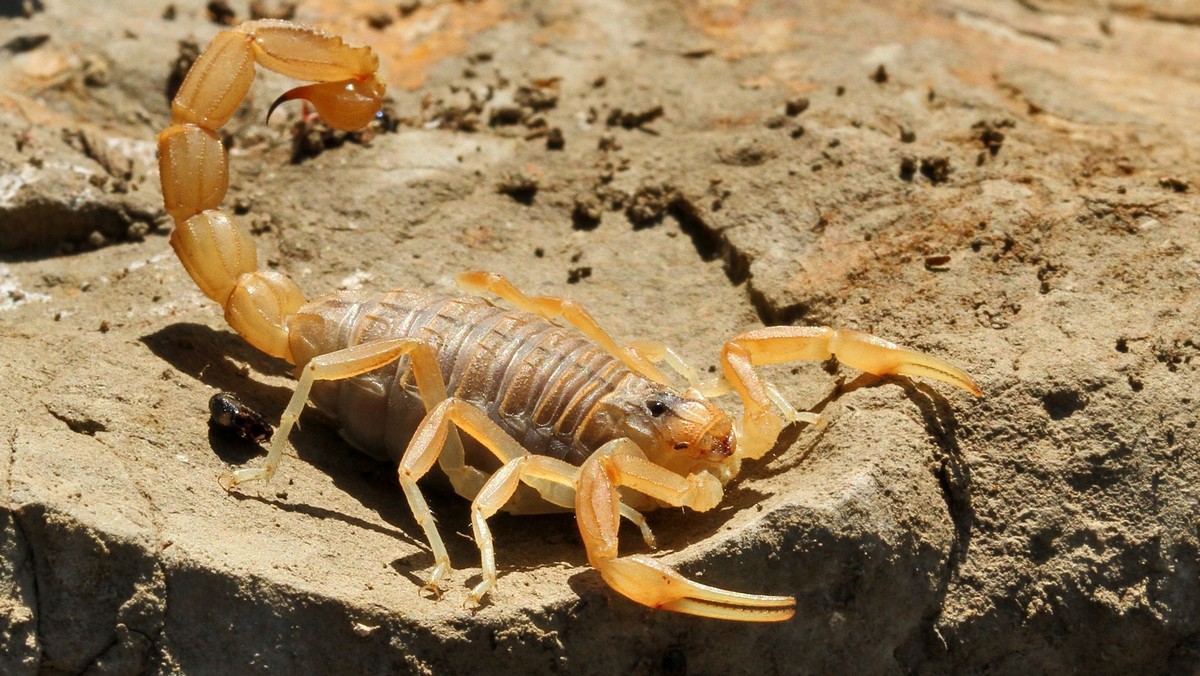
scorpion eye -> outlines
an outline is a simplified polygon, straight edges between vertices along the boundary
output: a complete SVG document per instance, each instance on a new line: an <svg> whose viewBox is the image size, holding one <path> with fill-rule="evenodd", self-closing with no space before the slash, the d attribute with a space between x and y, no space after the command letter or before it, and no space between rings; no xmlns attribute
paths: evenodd
<svg viewBox="0 0 1200 676"><path fill-rule="evenodd" d="M651 399L646 402L647 409L653 417L659 417L667 411L667 404L661 400L657 399Z"/></svg>

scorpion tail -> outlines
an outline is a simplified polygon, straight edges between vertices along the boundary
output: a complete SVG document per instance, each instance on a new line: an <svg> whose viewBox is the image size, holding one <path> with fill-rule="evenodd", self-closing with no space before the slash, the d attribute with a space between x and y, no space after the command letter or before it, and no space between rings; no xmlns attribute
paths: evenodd
<svg viewBox="0 0 1200 676"><path fill-rule="evenodd" d="M206 295L221 304L230 325L252 344L267 353L294 362L289 343L288 319L307 301L294 281L280 273L259 269L253 241L243 226L218 209L228 187L227 154L218 131L233 115L248 91L257 65L299 79L318 82L289 91L283 98L306 98L338 129L365 125L378 110L385 85L374 75L379 62L368 48L347 46L341 39L321 31L281 21L250 21L231 31L218 34L193 65L172 102L172 125L157 137L164 204L176 224L170 243L191 277Z"/></svg>

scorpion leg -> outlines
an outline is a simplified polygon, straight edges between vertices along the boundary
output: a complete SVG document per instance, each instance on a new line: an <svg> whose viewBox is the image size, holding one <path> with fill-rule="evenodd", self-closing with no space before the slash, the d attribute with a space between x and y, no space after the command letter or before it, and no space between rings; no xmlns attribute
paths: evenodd
<svg viewBox="0 0 1200 676"><path fill-rule="evenodd" d="M519 290L506 278L500 274L478 271L468 271L458 275L457 280L458 285L467 290L491 292L521 310L529 312L550 320L559 319L566 321L622 362L633 371L661 384L668 384L666 377L653 363L635 350L622 350L611 337L582 306L572 300L553 297L529 297Z"/></svg>
<svg viewBox="0 0 1200 676"><path fill-rule="evenodd" d="M617 486L626 486L669 504L704 511L716 505L722 496L720 481L704 472L682 477L645 459L629 439L618 439L604 445L585 462L579 471L576 504L577 519L590 562L613 589L632 600L650 607L727 620L770 622L787 620L794 614L795 600L791 597L748 594L726 590L694 582L658 560L640 555L618 557L617 529L619 516Z"/></svg>
<svg viewBox="0 0 1200 676"><path fill-rule="evenodd" d="M697 370L685 361L670 347L658 341L637 341L626 346L625 350L635 350L654 363L666 362L674 371L687 380L692 390L707 398L712 398L732 393L734 389L723 376L718 375L705 379L701 379ZM790 422L816 423L820 419L819 415L795 409L771 383L764 383L766 395L779 409Z"/></svg>
<svg viewBox="0 0 1200 676"><path fill-rule="evenodd" d="M492 516L512 497L521 481L536 487L541 481L572 489L571 497L578 468L560 460L546 456L524 455L506 462L487 482L472 503L472 526L475 539L481 553L482 579L470 592L469 603L479 605L486 594L495 586L497 577L493 539L486 520Z"/></svg>
<svg viewBox="0 0 1200 676"><path fill-rule="evenodd" d="M287 437L303 409L313 384L316 380L335 380L353 377L387 365L406 355L410 355L419 392L428 411L447 397L445 385L441 377L433 347L413 339L395 339L361 344L316 357L303 367L295 390L281 418L278 430L273 439L265 463L259 467L240 469L221 477L222 485L228 490L246 481L269 480L277 469Z"/></svg>
<svg viewBox="0 0 1200 676"><path fill-rule="evenodd" d="M489 479L472 503L472 526L474 535L481 552L482 580L471 590L469 602L478 606L486 594L495 586L497 578L493 540L487 522L514 494L520 481L538 489L547 500L557 493L567 498L565 506L573 507L576 484L579 468L557 459L543 456L525 455L509 461ZM622 502L619 506L621 515L638 525L645 541L651 549L656 547L655 541L643 516Z"/></svg>
<svg viewBox="0 0 1200 676"><path fill-rule="evenodd" d="M727 394L733 390L727 382L719 376L705 379L700 376L700 371L688 363L674 350L663 342L651 340L639 340L627 344L624 349L629 352L641 358L656 364L665 363L674 371L687 381L690 387L706 397L710 398Z"/></svg>
<svg viewBox="0 0 1200 676"><path fill-rule="evenodd" d="M401 485L416 519L422 527L435 555L435 564L425 587L438 592L441 580L450 568L450 562L428 506L417 484L443 453L447 435L457 429L477 440L505 465L473 497L485 510L496 503L483 519L495 513L511 496L517 484L504 473L518 472L517 477L538 491L543 498L552 503L569 509L575 507L574 478L577 468L561 461L531 454L473 403L453 397L444 400L431 410L418 427L402 457L398 469ZM477 602L495 582L494 551L490 534L485 523L472 517L482 557L486 584L472 593L472 600ZM618 503L619 513L638 525L648 546L655 547L654 537L641 514L624 504ZM537 470L522 474L509 466L522 459L517 468L529 463ZM512 489L499 498L508 481L512 481Z"/></svg>
<svg viewBox="0 0 1200 676"><path fill-rule="evenodd" d="M398 470L400 483L416 520L422 527L435 557L434 566L424 587L440 594L440 582L450 568L449 558L426 501L416 482L431 469L441 453L449 432L455 428L478 440L505 463L529 453L474 404L458 398L447 398L428 413L416 430L400 461Z"/></svg>
<svg viewBox="0 0 1200 676"><path fill-rule="evenodd" d="M837 330L826 327L769 327L743 333L726 343L721 356L723 375L742 400L744 411L739 427L738 448L742 457L759 458L774 446L784 421L771 409L771 401L787 410L791 408L774 388L760 378L754 366L804 360L823 361L835 355L841 363L875 375L921 376L945 382L981 397L981 391L968 374L944 360L905 348L871 335L851 330Z"/></svg>

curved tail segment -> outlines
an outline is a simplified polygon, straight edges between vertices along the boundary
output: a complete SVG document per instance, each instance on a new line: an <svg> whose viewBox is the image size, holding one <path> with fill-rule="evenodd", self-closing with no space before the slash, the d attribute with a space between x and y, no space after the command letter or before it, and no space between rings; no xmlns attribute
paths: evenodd
<svg viewBox="0 0 1200 676"><path fill-rule="evenodd" d="M307 99L325 121L335 128L349 130L366 126L380 109L386 87L376 75L378 60L368 47L350 47L340 38L315 29L277 20L250 21L216 36L190 70L172 103L172 125L157 136L164 205L177 225L169 241L187 271L205 295L223 305L228 324L258 349L294 363L288 340L287 319L307 301L291 278L276 272L259 270L254 244L247 230L218 208L228 188L227 154L217 132L232 116L248 92L256 65L313 84L296 87L279 98L271 109L288 100Z"/></svg>

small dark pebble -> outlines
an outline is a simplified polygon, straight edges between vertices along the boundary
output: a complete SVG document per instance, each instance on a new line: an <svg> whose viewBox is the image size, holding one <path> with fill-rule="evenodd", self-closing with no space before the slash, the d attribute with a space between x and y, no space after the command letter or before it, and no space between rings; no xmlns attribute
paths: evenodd
<svg viewBox="0 0 1200 676"><path fill-rule="evenodd" d="M572 215L573 227L578 230L591 230L599 225L603 214L603 209L600 199L592 193L580 193L575 197Z"/></svg>
<svg viewBox="0 0 1200 676"><path fill-rule="evenodd" d="M638 129L664 115L664 109L662 105L655 105L640 111L628 111L618 108L611 110L606 120L607 126L612 127L619 126L626 129Z"/></svg>
<svg viewBox="0 0 1200 676"><path fill-rule="evenodd" d="M941 271L945 269L946 265L950 262L951 258L949 255L933 255L924 257L924 265L927 270L937 271Z"/></svg>
<svg viewBox="0 0 1200 676"><path fill-rule="evenodd" d="M206 12L209 19L215 23L227 26L231 26L238 23L235 11L226 0L211 0L206 7Z"/></svg>
<svg viewBox="0 0 1200 676"><path fill-rule="evenodd" d="M249 12L251 19L265 19L290 20L295 18L297 3L292 1L282 0L273 3L266 0L253 0L249 6Z"/></svg>
<svg viewBox="0 0 1200 676"><path fill-rule="evenodd" d="M393 24L396 19L391 14L384 10L380 10L371 13L366 16L366 20L369 27L375 30L382 30Z"/></svg>
<svg viewBox="0 0 1200 676"><path fill-rule="evenodd" d="M787 116L794 117L802 113L809 108L810 103L808 98L802 97L787 101L785 105L785 113Z"/></svg>
<svg viewBox="0 0 1200 676"><path fill-rule="evenodd" d="M525 119L526 113L525 109L517 105L503 105L492 108L489 114L488 125L494 127L515 125L520 123Z"/></svg>
<svg viewBox="0 0 1200 676"><path fill-rule="evenodd" d="M20 35L13 38L3 45L3 49L8 52L15 54L34 50L46 42L50 39L50 35L45 33L28 35Z"/></svg>
<svg viewBox="0 0 1200 676"><path fill-rule="evenodd" d="M1190 187L1189 181L1176 177L1163 177L1159 179L1159 185L1164 188L1179 193L1183 193L1188 191Z"/></svg>
<svg viewBox="0 0 1200 676"><path fill-rule="evenodd" d="M540 112L556 108L558 101L558 94L554 85L558 81L554 80L550 86L533 86L523 85L518 88L514 95L514 102L519 106Z"/></svg>
<svg viewBox="0 0 1200 676"><path fill-rule="evenodd" d="M888 74L884 65L880 64L870 78L877 84L885 84L888 80Z"/></svg>
<svg viewBox="0 0 1200 676"><path fill-rule="evenodd" d="M944 182L948 179L951 169L949 160L944 157L936 156L921 159L919 172L936 185Z"/></svg>
<svg viewBox="0 0 1200 676"><path fill-rule="evenodd" d="M567 284L575 284L584 279L589 278L592 274L592 268L589 266L581 266L568 270Z"/></svg>
<svg viewBox="0 0 1200 676"><path fill-rule="evenodd" d="M508 171L503 173L495 188L498 193L507 195L520 203L527 205L531 204L539 188L538 178L523 171Z"/></svg>

